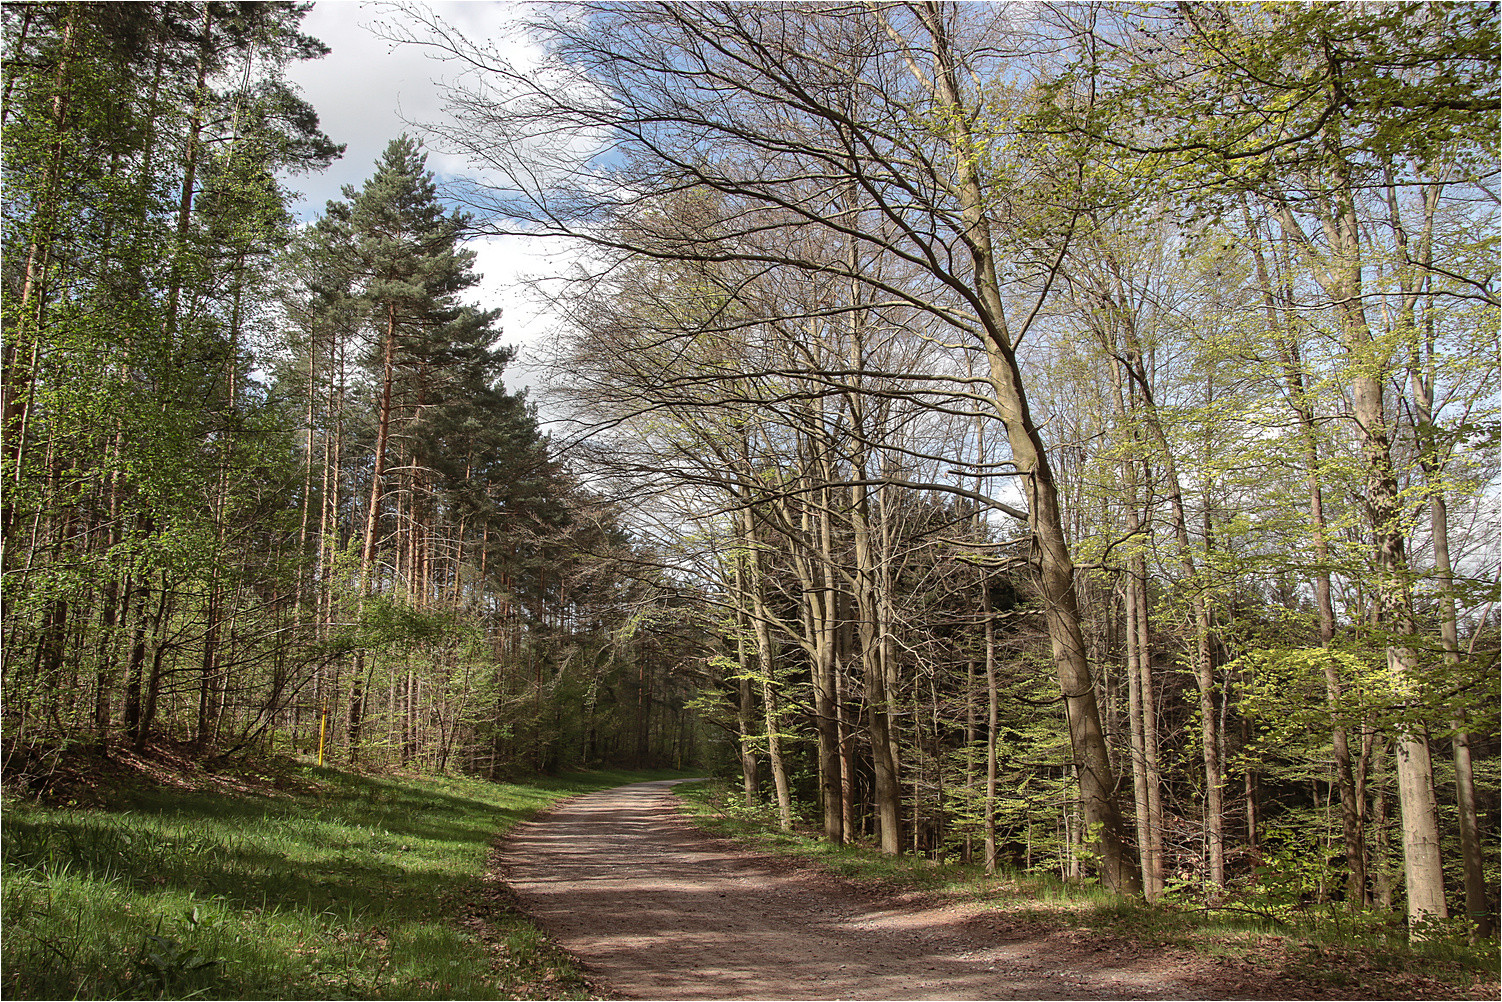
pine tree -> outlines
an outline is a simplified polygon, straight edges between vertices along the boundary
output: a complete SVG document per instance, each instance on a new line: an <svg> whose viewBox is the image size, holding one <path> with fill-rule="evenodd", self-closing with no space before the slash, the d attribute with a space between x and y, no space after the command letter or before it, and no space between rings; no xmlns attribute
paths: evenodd
<svg viewBox="0 0 1502 1002"><path fill-rule="evenodd" d="M263 497L233 490L237 480L279 482L275 436L243 389L254 366L245 349L273 278L265 263L291 233L278 171L324 166L338 150L319 129L317 116L281 79L289 60L319 57L328 50L298 30L304 5L210 3L41 3L6 10L4 392L4 537L6 570L33 569L5 575L5 634L13 655L36 664L38 691L53 711L72 712L75 686L56 684L65 662L91 665L93 727L103 741L111 731L121 660L127 663L123 714L138 744L146 741L164 688L189 660L201 665L200 738L208 737L211 706L225 705L219 624L234 617L232 575L266 566L231 542L233 534L262 531Z"/></svg>
<svg viewBox="0 0 1502 1002"><path fill-rule="evenodd" d="M376 566L384 509L393 502L389 474L394 427L401 427L404 449L421 449L422 437L405 434L432 408L441 408L455 393L498 376L508 355L492 351L497 314L462 304L460 297L480 280L470 268L475 255L460 245L468 219L462 212L445 210L419 144L405 135L392 141L362 188L345 187L346 202L329 203L327 218L328 252L344 256L352 270L353 292L363 312L369 337L362 361L371 374L375 393L374 443L360 551L358 592L362 598L382 591L383 571ZM363 652L357 652L346 729L352 754L359 754L367 677ZM408 480L421 479L423 456L413 453Z"/></svg>

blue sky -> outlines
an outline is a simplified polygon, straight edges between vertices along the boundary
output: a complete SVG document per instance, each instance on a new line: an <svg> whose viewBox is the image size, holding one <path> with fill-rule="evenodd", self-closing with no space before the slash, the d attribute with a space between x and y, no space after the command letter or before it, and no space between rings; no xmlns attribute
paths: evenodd
<svg viewBox="0 0 1502 1002"><path fill-rule="evenodd" d="M287 75L318 112L324 130L335 142L347 144L345 156L320 175L290 175L285 183L302 194L294 209L303 221L316 217L329 199L339 198L344 184L361 185L389 141L404 132L422 138L424 125L444 118L441 83L454 81L455 70L416 46L393 44L378 34L378 23L394 16L388 5L350 0L320 0L303 22L303 29L333 49L324 59L289 66ZM528 346L546 339L553 322L524 281L527 277L562 273L568 266L569 254L558 245L513 236L476 241L471 245L478 255L476 267L485 277L475 296L482 306L502 309L503 343L522 345L524 363ZM467 36L491 40L510 53L525 58L528 43L518 24L528 5L517 3L462 0L428 5ZM429 150L428 166L442 179L470 175L467 163L436 150ZM507 373L509 385L530 383L524 364Z"/></svg>

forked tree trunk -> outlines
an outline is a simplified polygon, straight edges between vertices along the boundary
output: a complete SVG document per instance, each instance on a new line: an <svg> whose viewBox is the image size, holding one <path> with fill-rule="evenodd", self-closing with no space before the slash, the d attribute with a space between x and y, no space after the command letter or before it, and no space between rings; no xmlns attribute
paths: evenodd
<svg viewBox="0 0 1502 1002"><path fill-rule="evenodd" d="M1421 331L1416 308L1427 283L1432 259L1432 239L1435 215L1440 200L1440 185L1434 184L1425 191L1423 222L1417 249L1410 258L1407 232L1402 224L1397 197L1389 175L1387 191L1391 223L1405 264L1418 263L1423 277L1416 277L1414 267L1405 268L1402 278L1402 304L1399 318L1409 339L1409 379L1417 428L1428 429L1434 426L1435 344L1432 303L1426 306L1424 327ZM1453 719L1451 738L1467 917L1472 938L1490 936L1493 924L1485 871L1485 860L1480 843L1470 739L1463 719ZM1419 463L1432 489L1429 504L1434 569L1439 582L1440 638L1446 664L1453 667L1461 662L1454 592L1454 566L1450 557L1448 509L1443 490L1443 462L1432 441L1420 450Z"/></svg>
<svg viewBox="0 0 1502 1002"><path fill-rule="evenodd" d="M1438 820L1427 728L1421 720L1418 659L1407 639L1415 633L1399 490L1392 462L1388 422L1385 411L1382 348L1373 341L1362 301L1359 224L1349 186L1344 186L1335 211L1324 220L1334 257L1326 291L1340 304L1343 337L1351 369L1352 415L1360 435L1366 470L1366 505L1376 541L1376 604L1380 625L1395 638L1387 646L1388 668L1397 698L1408 706L1413 719L1396 727L1394 745L1402 819L1405 871L1410 936L1427 937L1426 922L1447 919Z"/></svg>
<svg viewBox="0 0 1502 1002"><path fill-rule="evenodd" d="M1073 566L1061 517L1055 481L1040 429L1031 414L1002 295L988 209L990 199L971 155L974 145L968 130L967 110L960 99L959 74L938 10L918 10L933 39L934 72L930 81L917 74L948 114L957 154L957 189L971 257L975 296L980 306L978 319L984 328L993 405L1007 432L1014 465L1026 493L1032 557L1067 722L1074 762L1079 772L1081 802L1087 826L1098 836L1095 848L1105 886L1129 897L1142 894L1139 865L1128 849L1129 836L1116 799L1116 783L1104 737L1094 681L1084 644Z"/></svg>

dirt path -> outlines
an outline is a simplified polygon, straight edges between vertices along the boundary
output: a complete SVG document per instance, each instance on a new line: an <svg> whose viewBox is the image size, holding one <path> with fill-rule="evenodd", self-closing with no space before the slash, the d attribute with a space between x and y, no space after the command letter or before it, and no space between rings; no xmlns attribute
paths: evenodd
<svg viewBox="0 0 1502 1002"><path fill-rule="evenodd" d="M668 781L627 786L574 799L537 821L516 828L501 850L503 873L527 911L584 965L599 989L613 997L659 999L1156 999L1205 997L1165 979L1162 967L1139 956L1089 959L1039 955L1036 942L999 942L970 908L925 906L875 898L830 877L708 837L677 814Z"/></svg>

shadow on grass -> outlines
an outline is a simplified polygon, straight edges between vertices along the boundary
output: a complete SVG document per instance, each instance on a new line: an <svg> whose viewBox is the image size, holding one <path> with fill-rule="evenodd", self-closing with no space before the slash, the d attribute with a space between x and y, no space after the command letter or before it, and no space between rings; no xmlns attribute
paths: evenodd
<svg viewBox="0 0 1502 1002"><path fill-rule="evenodd" d="M306 767L301 771L318 792L289 795L232 795L148 785L120 791L118 810L67 810L7 800L0 855L5 881L4 969L0 989L9 998L130 996L447 998L496 997L508 978L483 940L495 931L459 922L484 870L490 846L502 832L563 796L662 775L594 773L499 785L459 778L387 779Z"/></svg>

